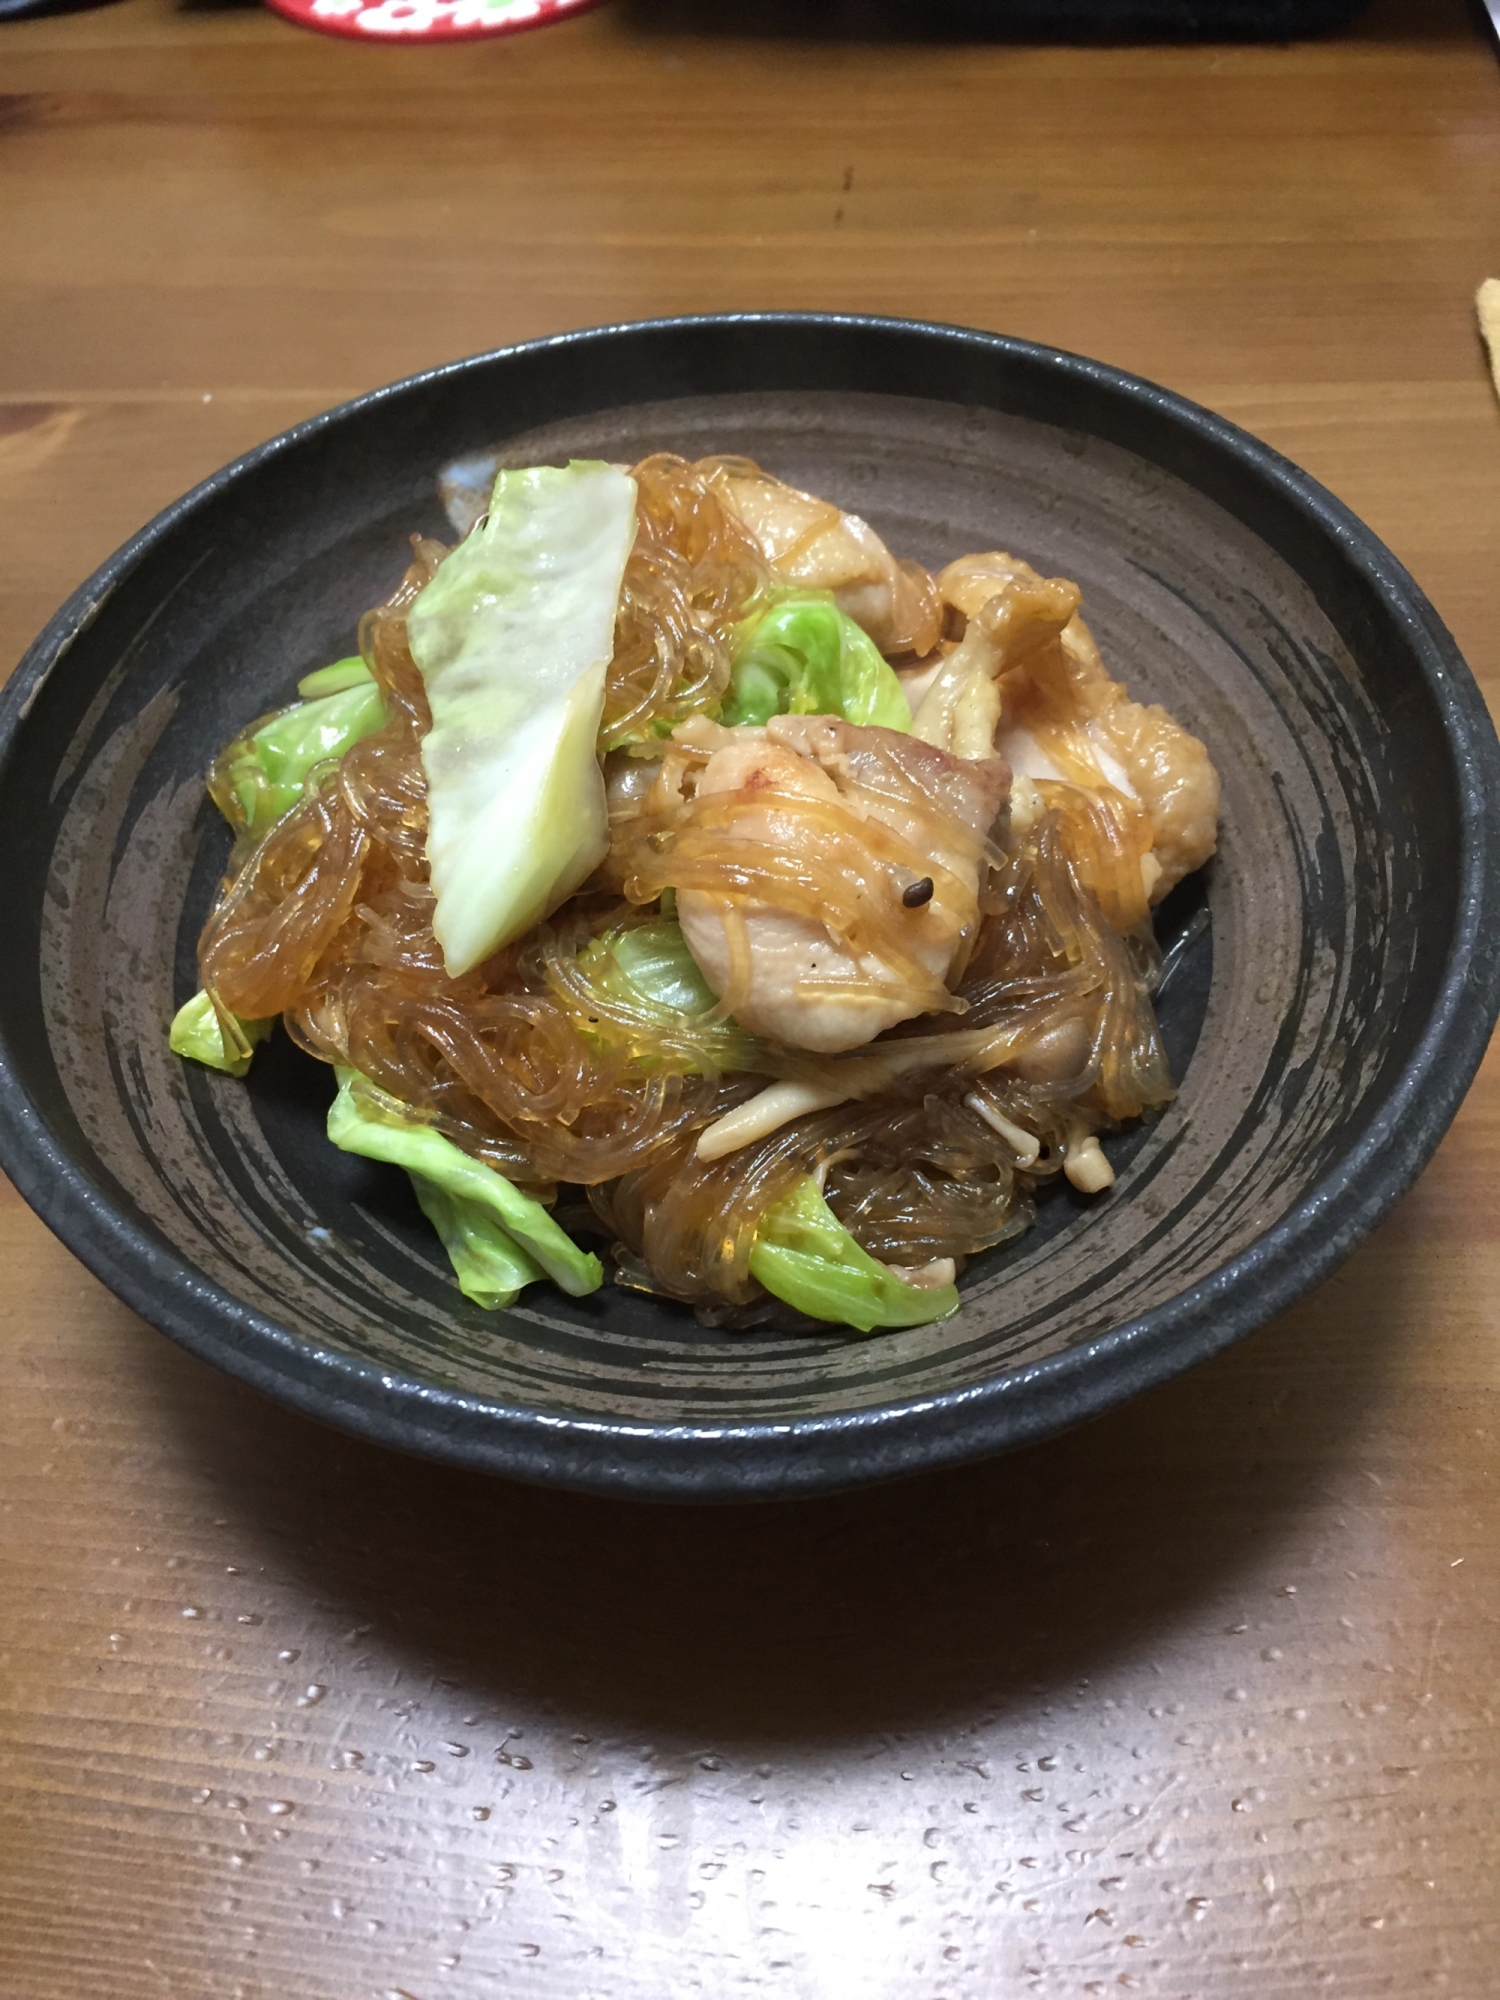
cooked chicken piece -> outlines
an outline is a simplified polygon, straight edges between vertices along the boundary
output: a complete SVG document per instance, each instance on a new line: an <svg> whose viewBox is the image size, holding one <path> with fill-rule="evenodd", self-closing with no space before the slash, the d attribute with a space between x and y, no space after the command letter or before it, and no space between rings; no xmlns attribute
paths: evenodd
<svg viewBox="0 0 1500 2000"><path fill-rule="evenodd" d="M959 760L905 733L876 728L861 728L830 717L789 715L771 718L765 732L769 740L796 748L803 757L814 759L839 782L848 803L856 797L856 788L866 796L862 814L899 830L914 846L922 846L942 867L977 869L977 857L994 827L1008 794L1009 774L1001 759Z"/></svg>
<svg viewBox="0 0 1500 2000"><path fill-rule="evenodd" d="M749 467L747 462L731 462L718 483L727 501L755 537L772 568L787 582L830 591L837 605L869 634L881 651L889 655L926 654L938 641L941 611L933 579L918 563L897 561L864 520Z"/></svg>
<svg viewBox="0 0 1500 2000"><path fill-rule="evenodd" d="M943 603L963 615L960 622L976 618L1000 596L1007 601L1004 630L1041 624L1028 643L1032 644L1060 629L1082 599L1077 585L1062 578L1045 579L1026 563L999 551L966 555L945 566L935 581ZM1028 647L1025 642L1012 653L1012 665Z"/></svg>
<svg viewBox="0 0 1500 2000"><path fill-rule="evenodd" d="M921 703L943 666L951 647L942 647L910 666L898 669L898 676L911 714L914 718Z"/></svg>
<svg viewBox="0 0 1500 2000"><path fill-rule="evenodd" d="M1065 679L1075 707L1087 716L1086 729L1096 761L1109 776L1112 765L1126 780L1116 786L1142 802L1154 832L1152 856L1162 870L1150 898L1155 903L1187 875L1202 866L1215 851L1221 780L1204 745L1159 705L1132 702L1124 686L1109 677L1088 628L1076 616L1064 631L1055 657L1038 656L1028 671L1035 684L1048 672Z"/></svg>
<svg viewBox="0 0 1500 2000"><path fill-rule="evenodd" d="M963 755L974 755L976 744L998 748L1015 774L1017 814L1033 814L1036 782L1060 781L1111 789L1142 807L1150 823L1152 847L1142 864L1147 892L1153 903L1207 859L1215 847L1220 781L1203 745L1159 707L1133 703L1123 685L1110 679L1078 610L1077 586L1040 577L1024 563L997 552L963 557L940 573L937 583L945 603L967 621L963 638L939 668L915 713L916 732ZM983 733L992 713L995 719L987 742Z"/></svg>
<svg viewBox="0 0 1500 2000"><path fill-rule="evenodd" d="M666 823L660 875L666 882L695 871L674 866L674 850L693 859L700 887L676 880L678 918L689 948L715 993L726 998L741 1026L796 1047L826 1053L856 1048L899 1021L953 1004L945 982L966 960L978 919L978 873L987 838L1006 797L1009 775L1000 759L963 762L900 732L854 726L825 717L776 717L763 730L686 726L700 757L715 735L723 740L698 766L690 799L680 793L680 821ZM794 864L798 851L817 853L819 872L835 886L819 914ZM659 817L673 763L670 752L654 802ZM687 787L692 776L678 765L678 782Z"/></svg>
<svg viewBox="0 0 1500 2000"><path fill-rule="evenodd" d="M939 590L968 620L962 639L939 668L914 715L913 733L964 758L992 755L1001 715L1000 677L1059 634L1076 611L1081 596L1077 586L1062 579L1043 579L1026 565L998 554L963 558L940 573Z"/></svg>

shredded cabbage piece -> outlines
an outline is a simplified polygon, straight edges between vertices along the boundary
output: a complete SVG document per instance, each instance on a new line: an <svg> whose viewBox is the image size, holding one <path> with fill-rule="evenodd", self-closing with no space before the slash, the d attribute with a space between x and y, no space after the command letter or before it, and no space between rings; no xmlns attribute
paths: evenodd
<svg viewBox="0 0 1500 2000"><path fill-rule="evenodd" d="M368 663L359 655L352 655L305 675L298 683L298 695L305 700L344 692L362 685L374 685L374 676Z"/></svg>
<svg viewBox="0 0 1500 2000"><path fill-rule="evenodd" d="M855 1327L862 1332L913 1326L947 1318L959 1309L957 1286L916 1287L864 1251L824 1201L816 1176L806 1176L764 1215L749 1256L749 1272L766 1290L809 1316Z"/></svg>
<svg viewBox="0 0 1500 2000"><path fill-rule="evenodd" d="M408 1170L417 1200L441 1240L462 1294L487 1311L509 1307L525 1286L548 1275L530 1253L478 1202L455 1196L420 1173Z"/></svg>
<svg viewBox="0 0 1500 2000"><path fill-rule="evenodd" d="M361 660L358 679L348 672L357 663L345 661L306 677L299 685L304 690L318 686L323 675L329 676L322 692L265 717L229 745L216 761L208 783L211 795L237 833L256 841L300 804L312 780L339 760L347 749L382 726L387 712L381 692Z"/></svg>
<svg viewBox="0 0 1500 2000"><path fill-rule="evenodd" d="M674 919L655 915L640 923L615 925L587 943L576 955L550 949L546 955L548 983L570 1013L575 1027L589 1042L620 1051L644 1074L710 1075L759 1069L769 1056L763 1044L725 1018L708 1019L717 1002Z"/></svg>
<svg viewBox="0 0 1500 2000"><path fill-rule="evenodd" d="M238 1078L247 1074L255 1046L270 1035L277 1019L241 1019L216 1006L212 995L201 989L176 1012L168 1036L172 1052Z"/></svg>
<svg viewBox="0 0 1500 2000"><path fill-rule="evenodd" d="M579 1297L598 1289L604 1278L599 1258L578 1248L539 1201L523 1193L492 1168L466 1155L453 1143L354 1070L338 1068L339 1089L328 1115L328 1138L342 1150L404 1168L413 1176L419 1200L441 1234L463 1291L481 1305L509 1305L523 1284L548 1275L568 1294Z"/></svg>
<svg viewBox="0 0 1500 2000"><path fill-rule="evenodd" d="M831 715L855 724L911 731L911 712L901 683L870 637L827 597L794 596L783 599L744 628L731 671L730 687L718 718L725 726L763 725L777 713Z"/></svg>
<svg viewBox="0 0 1500 2000"><path fill-rule="evenodd" d="M501 471L488 515L442 563L407 615L408 644L424 684L432 721L420 744L428 813L426 853L436 903L432 923L450 977L458 978L536 924L580 886L609 849L605 792L596 751L622 582L636 529L636 484L627 473L601 462L574 461L567 467Z"/></svg>

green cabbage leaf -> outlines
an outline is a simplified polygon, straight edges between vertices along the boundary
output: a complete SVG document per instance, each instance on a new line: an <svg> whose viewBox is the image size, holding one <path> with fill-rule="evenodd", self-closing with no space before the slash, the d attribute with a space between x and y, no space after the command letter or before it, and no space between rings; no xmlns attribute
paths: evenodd
<svg viewBox="0 0 1500 2000"><path fill-rule="evenodd" d="M308 674L298 681L298 695L305 700L346 692L354 688L374 684L374 675L366 662L360 655L347 657Z"/></svg>
<svg viewBox="0 0 1500 2000"><path fill-rule="evenodd" d="M174 1053L236 1077L243 1077L248 1071L254 1047L271 1033L276 1019L242 1019L216 1008L210 995L201 989L176 1012L169 1033L169 1046Z"/></svg>
<svg viewBox="0 0 1500 2000"><path fill-rule="evenodd" d="M356 655L310 673L298 683L299 701L265 718L232 742L217 759L210 780L211 794L230 823L242 836L257 841L300 802L312 777L385 721L384 701L366 662ZM218 1007L207 992L199 990L176 1012L168 1035L172 1052L239 1078L247 1073L254 1047L271 1033L275 1020L241 1019Z"/></svg>
<svg viewBox="0 0 1500 2000"><path fill-rule="evenodd" d="M230 744L216 762L210 788L217 804L236 829L257 841L300 802L314 773L337 761L351 746L380 727L386 718L383 696L363 660L350 659L305 677L298 690L311 696L274 713Z"/></svg>
<svg viewBox="0 0 1500 2000"><path fill-rule="evenodd" d="M811 1317L852 1326L862 1332L908 1327L946 1318L958 1310L960 1301L956 1286L925 1288L910 1285L863 1250L826 1204L816 1179L808 1176L767 1212L760 1225L749 1262L750 1273L768 1292Z"/></svg>
<svg viewBox="0 0 1500 2000"><path fill-rule="evenodd" d="M620 1050L641 1068L675 1074L706 1074L758 1069L763 1061L763 1045L729 1019L703 1020L717 1004L674 918L660 915L634 924L613 927L589 942L571 961L552 961L548 978L582 1034L596 1043Z"/></svg>
<svg viewBox="0 0 1500 2000"><path fill-rule="evenodd" d="M574 892L604 857L608 846L607 802L596 747L624 567L634 540L636 487L627 473L601 462L574 461L567 467L501 471L487 515L442 563L408 614L408 640L428 695L433 722L421 745L428 790L427 858L436 900L433 925L450 976L457 977L524 932Z"/></svg>
<svg viewBox="0 0 1500 2000"><path fill-rule="evenodd" d="M498 1310L511 1305L524 1287L548 1275L527 1249L484 1206L454 1195L420 1173L408 1172L419 1204L441 1240L463 1295L486 1310Z"/></svg>
<svg viewBox="0 0 1500 2000"><path fill-rule="evenodd" d="M718 718L725 726L762 725L778 713L832 715L853 723L911 732L911 714L901 682L866 632L825 598L788 597L743 628L737 642L730 684Z"/></svg>
<svg viewBox="0 0 1500 2000"><path fill-rule="evenodd" d="M474 1159L355 1070L339 1068L339 1088L328 1115L328 1138L342 1150L407 1169L424 1212L438 1230L463 1293L477 1304L492 1309L510 1305L523 1286L545 1276L575 1297L597 1290L604 1278L598 1257L579 1249L540 1202L520 1191L494 1169Z"/></svg>

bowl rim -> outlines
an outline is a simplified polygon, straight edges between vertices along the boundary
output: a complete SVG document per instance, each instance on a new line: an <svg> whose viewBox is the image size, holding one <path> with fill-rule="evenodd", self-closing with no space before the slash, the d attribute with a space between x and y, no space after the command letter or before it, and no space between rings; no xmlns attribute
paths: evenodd
<svg viewBox="0 0 1500 2000"><path fill-rule="evenodd" d="M183 1347L296 1410L372 1441L459 1466L582 1490L655 1499L760 1499L843 1488L1009 1450L1094 1415L1232 1344L1326 1278L1386 1213L1426 1164L1472 1082L1500 1006L1500 744L1482 696L1455 643L1404 566L1348 507L1270 446L1183 396L1099 361L1000 333L891 316L746 311L615 322L508 345L420 371L323 411L232 460L155 516L68 597L0 689L0 780L33 701L124 577L192 515L245 475L353 418L430 386L543 353L585 356L622 338L784 330L894 338L1048 368L1064 383L1107 394L1247 469L1359 573L1403 633L1438 709L1456 771L1461 847L1456 922L1436 1002L1419 1039L1376 1116L1352 1147L1283 1218L1205 1279L1148 1311L1065 1349L962 1388L824 1415L740 1424L654 1423L572 1414L468 1394L317 1344L237 1299L135 1225L83 1173L26 1090L0 1019L0 1165L43 1222L125 1303Z"/></svg>

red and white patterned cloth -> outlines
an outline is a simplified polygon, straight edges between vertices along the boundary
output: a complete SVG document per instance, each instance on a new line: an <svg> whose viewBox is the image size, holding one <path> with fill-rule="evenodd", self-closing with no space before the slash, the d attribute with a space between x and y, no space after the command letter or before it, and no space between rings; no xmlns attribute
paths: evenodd
<svg viewBox="0 0 1500 2000"><path fill-rule="evenodd" d="M426 41L454 40L501 34L541 26L583 11L597 0L269 0L275 10L296 23L361 40Z"/></svg>

